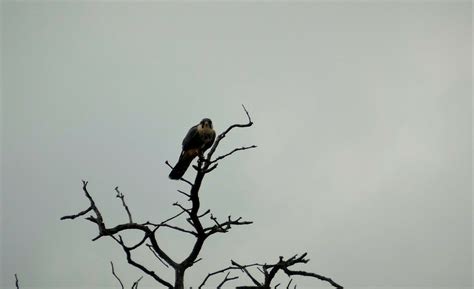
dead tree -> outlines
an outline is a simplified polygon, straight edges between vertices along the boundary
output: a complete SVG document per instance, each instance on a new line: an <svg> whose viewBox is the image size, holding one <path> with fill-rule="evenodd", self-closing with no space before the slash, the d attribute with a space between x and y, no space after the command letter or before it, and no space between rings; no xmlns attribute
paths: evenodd
<svg viewBox="0 0 474 289"><path fill-rule="evenodd" d="M83 181L82 189L89 203L88 208L76 214L63 216L61 220L73 219L90 214L84 218L97 225L98 235L91 240L95 241L106 236L112 238L123 249L128 263L137 268L165 287L171 289L184 289L184 278L186 270L199 261L198 257L205 242L210 237L219 233L227 233L233 226L248 225L253 222L229 216L225 221L220 221L213 215L209 209L203 212L199 211L201 207L199 196L201 185L205 176L216 168L219 161L239 151L256 148L255 145L236 148L223 155L213 158L215 152L220 143L230 131L236 128L246 128L254 125L247 110L243 107L248 120L245 124L233 124L218 136L206 156L200 156L197 162L193 167L197 172L193 182L183 178L179 179L190 186L189 192L178 190L180 194L184 195L190 203L190 207L177 202L173 204L179 211L176 215L158 223L148 221L139 223L134 221L129 208L125 201L125 196L116 186L116 196L121 202L128 217L128 222L109 227L106 225L100 211L88 189L88 181ZM344 288L328 277L305 271L293 270L292 267L297 264L304 264L308 262L305 253L300 256L296 255L286 260L281 256L276 264L259 264L241 265L234 261L231 261L232 266L208 274L198 288L201 289L210 278L219 274L226 273L224 279L217 285L218 289L232 280L236 280L240 276L230 276L232 271L243 272L252 281L253 285L236 287L240 289L270 289L277 273L282 272L289 276L298 276L311 277L328 282L335 288ZM190 235L194 238L194 243L188 256L180 262L174 259L163 250L155 233L160 229L166 228ZM135 260L132 255L132 251L144 246L148 247L149 251L167 268L174 270L175 277L173 282L163 278L157 273ZM140 242L130 245L125 242L121 234L127 231L138 231L144 234ZM190 227L185 227L173 225L172 221L184 215ZM250 270L257 269L263 276L263 280L258 280ZM115 272L111 261L112 273L119 282L122 289L124 285ZM140 278L132 285L132 289L137 289ZM205 216L209 216L207 224L203 221ZM289 280L287 288L291 285L292 279ZM165 164L172 168L167 160ZM277 283L274 288L280 287Z"/></svg>
<svg viewBox="0 0 474 289"><path fill-rule="evenodd" d="M137 268L164 286L170 289L184 289L184 278L186 270L198 261L198 257L205 242L210 237L219 233L227 233L233 226L248 225L253 222L244 220L240 217L236 218L229 216L225 221L221 221L208 210L200 212L201 207L199 193L204 177L218 166L218 162L239 151L256 148L255 145L236 148L226 154L213 158L215 152L220 143L230 131L236 128L246 128L254 125L247 110L243 107L247 117L247 123L241 124L233 124L218 136L206 156L201 156L194 167L197 172L193 182L183 178L179 179L191 186L189 192L177 191L187 197L191 207L184 206L178 202L173 204L180 211L175 215L159 223L147 221L139 223L133 220L132 215L125 201L125 197L116 186L115 190L117 193L116 197L120 199L128 217L128 222L112 226L105 224L104 219L100 210L88 190L88 181L83 181L82 189L89 203L88 208L76 214L63 216L61 220L75 219L90 214L84 218L98 226L98 235L91 240L95 241L103 237L110 237L121 246L129 264ZM183 261L178 261L166 253L162 248L155 234L159 228L168 228L194 237L194 243L188 256ZM154 255L168 268L174 270L174 281L165 280L156 272L146 267L133 258L132 252L141 246L147 246ZM131 245L126 243L120 234L128 231L137 231L143 234L141 241ZM190 224L190 228L173 225L172 221L185 214L186 220ZM207 225L202 219L208 215L210 219ZM171 167L170 163L165 163Z"/></svg>

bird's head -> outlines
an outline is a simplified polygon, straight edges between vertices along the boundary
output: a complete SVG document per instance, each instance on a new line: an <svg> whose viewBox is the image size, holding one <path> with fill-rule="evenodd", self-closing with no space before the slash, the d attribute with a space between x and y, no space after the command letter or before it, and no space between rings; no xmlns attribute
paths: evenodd
<svg viewBox="0 0 474 289"><path fill-rule="evenodd" d="M205 118L201 120L200 125L204 128L206 128L207 127L212 129L213 128L211 119L207 118Z"/></svg>

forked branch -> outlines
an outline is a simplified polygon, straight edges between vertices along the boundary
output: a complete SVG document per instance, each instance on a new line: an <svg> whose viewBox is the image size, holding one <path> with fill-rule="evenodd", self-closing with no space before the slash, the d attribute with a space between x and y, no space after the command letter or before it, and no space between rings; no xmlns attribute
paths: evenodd
<svg viewBox="0 0 474 289"><path fill-rule="evenodd" d="M232 154L237 151L242 150L250 149L252 148L256 148L256 146L254 145L248 147L244 147L237 149L235 149L229 153L223 156L219 157L214 160L211 160L212 156L213 155L221 140L223 140L230 131L235 128L243 128L252 126L253 124L252 120L249 113L243 104L242 106L246 114L248 121L247 123L239 124L234 124L228 127L225 131L218 135L205 160L207 162L207 166L206 169L208 169L209 165L209 164L217 162L220 159L222 159L231 154Z"/></svg>
<svg viewBox="0 0 474 289"><path fill-rule="evenodd" d="M104 236L109 236L119 243L126 254L128 263L138 268L150 276L163 285L169 288L174 288L171 284L163 279L152 271L147 269L142 265L134 261L131 257L131 251L137 248L143 244L148 240L156 253L169 265L174 268L177 264L162 250L158 244L155 235L155 231L160 227L150 228L148 224L140 224L132 222L131 214L125 202L123 194L117 189L117 197L121 199L129 217L129 223L121 224L108 228L105 224L101 213L87 189L88 181L82 181L83 185L83 191L90 204L88 208L76 214L64 216L60 220L73 219L84 215L88 212L93 212L93 214L85 218L86 219L96 224L98 228L99 234L92 240L94 241ZM122 239L115 236L121 232L128 230L142 231L144 235L142 240L133 246L129 247L125 245Z"/></svg>
<svg viewBox="0 0 474 289"><path fill-rule="evenodd" d="M126 203L125 200L125 196L119 191L118 186L114 188L117 193L116 197L121 199L123 207L124 207L127 213L129 219L129 223L133 223L132 216L130 212L129 208Z"/></svg>
<svg viewBox="0 0 474 289"><path fill-rule="evenodd" d="M121 280L115 272L113 263L111 260L110 265L111 263L111 268L113 276L117 279L122 289L124 289L124 286ZM131 289L138 289L138 285L141 280L144 277L142 276L132 284Z"/></svg>
<svg viewBox="0 0 474 289"><path fill-rule="evenodd" d="M248 265L242 265L232 260L231 261L232 266L208 274L201 284L198 288L199 289L213 276L234 270L242 271L252 281L253 285L241 286L235 288L241 288L270 289L273 285L275 289L281 284L271 285L278 272L284 272L290 279L287 288L291 285L292 280L291 277L295 276L312 277L327 282L337 289L342 289L343 287L334 281L332 279L319 274L298 270L292 270L291 267L297 264L306 264L310 259L306 259L307 253L300 255L295 255L292 257L285 260L283 257L279 257L279 262L272 264L261 264L257 263ZM262 273L264 278L260 281L248 269L252 267L257 268Z"/></svg>

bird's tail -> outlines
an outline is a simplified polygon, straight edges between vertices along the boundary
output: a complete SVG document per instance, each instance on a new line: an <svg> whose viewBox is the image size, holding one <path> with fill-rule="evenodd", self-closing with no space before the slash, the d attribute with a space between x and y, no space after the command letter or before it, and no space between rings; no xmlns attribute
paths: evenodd
<svg viewBox="0 0 474 289"><path fill-rule="evenodd" d="M177 180L182 178L192 161L196 155L196 154L188 152L183 151L180 156L179 160L178 161L172 170L169 175L169 178L172 179Z"/></svg>

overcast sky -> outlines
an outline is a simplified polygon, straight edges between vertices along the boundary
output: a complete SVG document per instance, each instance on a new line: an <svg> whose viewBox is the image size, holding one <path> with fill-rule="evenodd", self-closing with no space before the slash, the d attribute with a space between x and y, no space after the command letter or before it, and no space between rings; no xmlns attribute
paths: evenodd
<svg viewBox="0 0 474 289"><path fill-rule="evenodd" d="M88 221L58 221L61 216L81 211L89 206L81 190L81 179L89 180L89 188L110 227L128 219L113 191L116 185L122 189L136 221L162 221L177 212L171 203L184 198L175 191L187 186L169 179L165 160L176 161L186 131L206 116L212 119L218 133L234 122L246 121L241 105L245 103L255 123L252 128L233 131L218 150L219 155L239 146L256 144L259 148L231 156L206 178L201 193L203 209L210 208L222 220L230 214L254 221L252 226L234 228L229 234L215 236L206 243L199 263L187 272L187 285L196 287L207 273L228 266L231 258L244 263L277 261L278 256L307 252L311 261L304 269L329 276L349 288L369 288L413 286L464 288L472 286L471 95L471 2L422 3L416 2L381 3L222 3L2 2L2 91L1 288L13 288L13 274L18 271L23 286L95 288L118 285L110 273L109 260L114 261L123 280L129 283L144 274L127 265L123 253L110 238L92 242L98 229ZM158 239L178 259L187 255L191 242L180 234L163 232ZM171 281L172 273L143 252L136 256ZM313 280L297 280L301 287L316 288L326 284ZM147 276L141 283L152 287L155 283Z"/></svg>

